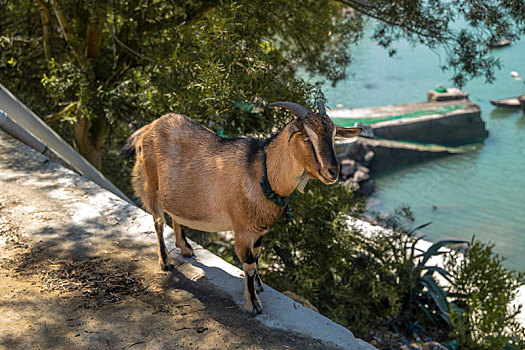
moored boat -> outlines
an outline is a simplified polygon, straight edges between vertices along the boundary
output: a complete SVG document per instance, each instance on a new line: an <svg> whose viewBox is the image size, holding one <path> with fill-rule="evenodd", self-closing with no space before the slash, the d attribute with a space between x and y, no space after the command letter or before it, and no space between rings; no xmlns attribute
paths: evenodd
<svg viewBox="0 0 525 350"><path fill-rule="evenodd" d="M494 106L512 109L517 109L521 108L522 101L521 103L520 98L520 96L516 96L518 97L514 97L497 100L490 100L491 104L496 105Z"/></svg>
<svg viewBox="0 0 525 350"><path fill-rule="evenodd" d="M500 40L494 41L489 44L491 48L497 48L507 46L511 44L511 40L507 39L504 39Z"/></svg>

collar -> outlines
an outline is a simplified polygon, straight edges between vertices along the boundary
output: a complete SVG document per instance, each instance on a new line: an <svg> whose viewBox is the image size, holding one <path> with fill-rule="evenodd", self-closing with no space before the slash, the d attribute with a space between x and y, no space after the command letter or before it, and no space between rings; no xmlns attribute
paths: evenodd
<svg viewBox="0 0 525 350"><path fill-rule="evenodd" d="M263 171L264 173L262 177L262 181L260 183L263 192L266 198L272 201L276 206L281 207L285 207L285 211L287 216L287 218L291 218L291 209L289 205L289 200L296 194L293 193L286 197L282 197L273 191L270 184L268 179L266 159L266 154L263 149Z"/></svg>

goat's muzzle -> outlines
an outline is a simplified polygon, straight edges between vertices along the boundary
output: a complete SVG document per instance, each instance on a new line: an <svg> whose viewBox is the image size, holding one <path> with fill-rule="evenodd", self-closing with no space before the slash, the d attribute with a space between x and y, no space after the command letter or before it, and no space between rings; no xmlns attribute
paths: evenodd
<svg viewBox="0 0 525 350"><path fill-rule="evenodd" d="M334 165L332 165L323 169L318 171L320 176L319 179L324 183L329 185L334 183L338 180L340 171L340 167L337 163Z"/></svg>

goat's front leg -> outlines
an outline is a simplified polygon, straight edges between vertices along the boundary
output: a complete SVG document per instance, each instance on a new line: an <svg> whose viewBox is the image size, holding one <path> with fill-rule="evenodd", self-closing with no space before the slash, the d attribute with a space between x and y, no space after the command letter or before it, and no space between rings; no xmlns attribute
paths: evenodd
<svg viewBox="0 0 525 350"><path fill-rule="evenodd" d="M243 268L245 276L245 289L243 297L245 302L244 309L247 311L251 311L254 313L262 313L262 305L255 289L255 281L257 277L257 268L256 259L254 251L254 246L251 239L246 235L239 234L235 231L235 250L237 255L243 264ZM258 250L260 252L260 245Z"/></svg>
<svg viewBox="0 0 525 350"><path fill-rule="evenodd" d="M258 265L259 257L261 252L262 246L263 235L262 235L254 242L253 247L253 254L255 258L256 263L256 267L258 270ZM260 273L256 273L256 276L254 281L255 285L255 289L257 293L264 291L263 287Z"/></svg>

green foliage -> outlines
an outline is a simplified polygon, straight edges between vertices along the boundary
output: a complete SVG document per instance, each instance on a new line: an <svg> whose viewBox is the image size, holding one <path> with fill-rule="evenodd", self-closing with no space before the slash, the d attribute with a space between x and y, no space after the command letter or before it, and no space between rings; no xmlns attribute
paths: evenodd
<svg viewBox="0 0 525 350"><path fill-rule="evenodd" d="M280 290L291 290L306 298L319 308L321 312L342 324L349 325L347 310L353 310L353 305L362 304L359 308L365 314L356 316L366 324L375 310L365 306L378 300L389 299L393 291L384 289L381 283L376 283L366 275L372 271L364 268L366 258L360 259L356 250L355 235L347 229L347 214L359 208L359 203L349 189L341 185L327 186L317 181L312 181L307 185L305 194L294 197L291 202L293 217L290 221L282 218L271 230L265 238L261 265L265 281ZM352 264L355 260L359 264Z"/></svg>
<svg viewBox="0 0 525 350"><path fill-rule="evenodd" d="M416 304L434 325L438 325L442 322L435 317L438 316L450 326L451 322L449 315L450 307L456 309L456 305L449 303L447 298L449 295L448 291L440 285L437 275L446 280L450 281L450 273L442 267L433 265L427 265L433 257L448 253L448 250L442 252L439 248L466 243L463 241L449 240L439 241L431 245L426 251L422 251L420 255L413 255L416 249L416 244L422 237L415 240L410 248L410 254L408 260L408 272L411 290L410 291L410 297L407 302L407 308ZM426 225L416 228L419 229Z"/></svg>
<svg viewBox="0 0 525 350"><path fill-rule="evenodd" d="M307 83L295 73L299 70L335 82L343 78L351 56L346 48L362 34L362 17L345 15L342 4L330 0L293 2L283 0L271 1L140 1L38 1L22 0L3 3L3 15L0 21L0 80L41 116L47 115L47 120L92 162L103 156L102 171L114 182L118 182L130 172L127 163L114 158L114 153L134 130L168 112L183 113L214 130L228 136L247 135L267 135L290 120L290 115L282 110L267 108L269 101L288 100L313 106L313 101L323 97L318 85ZM99 138L107 142L101 148Z"/></svg>
<svg viewBox="0 0 525 350"><path fill-rule="evenodd" d="M458 343L461 349L507 349L525 349L525 328L515 318L523 306L511 306L511 302L515 299L519 287L525 285L525 274L508 269L502 265L503 259L497 254L493 254L493 245L482 243L473 239L468 248L461 252L454 252L448 256L446 267L451 273L453 281L451 289L455 296L455 304L462 308L458 310L452 309L450 313L452 324L452 335Z"/></svg>
<svg viewBox="0 0 525 350"><path fill-rule="evenodd" d="M398 39L406 39L413 43L422 43L432 48L444 45L447 56L445 67L454 70L454 80L459 84L482 74L490 81L498 62L488 55L488 42L498 36L516 40L524 31L524 12L521 0L507 1L498 5L485 5L485 1L451 2L321 0L230 1L226 0L141 1L4 0L0 4L3 15L0 19L0 81L40 115L47 115L55 128L86 155L96 150L88 159L94 162L103 155L105 165L116 161L106 151L116 149L132 131L169 111L184 113L216 131L232 136L249 134L266 135L289 120L289 115L281 110L268 110L268 101L288 100L313 106L313 101L323 96L318 85L306 83L296 72L310 76L321 82L328 80L334 84L344 78L351 57L349 47L362 37L364 17L377 18L374 40L388 48ZM112 168L104 168L105 174L115 181L120 178L121 172L114 173ZM470 24L472 30L457 29L453 21ZM106 140L106 147L100 147L100 139ZM83 118L94 122L80 124ZM78 135L89 135L90 139L83 139Z"/></svg>
<svg viewBox="0 0 525 350"><path fill-rule="evenodd" d="M349 229L347 225L348 216L352 213L358 213L360 206L349 190L341 186L325 186L318 182L308 184L308 191L291 205L295 214L293 220L280 220L265 239L262 262L268 266L263 271L265 281L280 290L290 290L308 299L324 314L349 328L358 335L366 337L371 330L388 323L401 325L406 321L446 325L449 306L446 292L435 280L436 273L448 278L448 274L444 269L429 264L430 258L443 253L438 248L458 241L445 241L434 244L426 251L418 255L415 245L419 240L414 233L425 226L414 227L412 213L406 208L399 209L393 216L379 217L380 223L396 230L393 231L382 230L371 236L355 228Z"/></svg>
<svg viewBox="0 0 525 350"><path fill-rule="evenodd" d="M398 328L411 324L445 327L450 323L448 316L450 305L447 299L449 291L441 285L437 276L445 279L449 279L449 273L444 269L436 265L432 259L449 251L440 249L452 245L465 243L461 241L440 241L430 245L426 251L416 247L423 237L418 237L415 233L431 223L415 226L412 211L407 207L400 207L391 215L380 215L376 218L379 224L390 230L380 230L371 235L362 238L364 252L374 264L373 268L379 271L385 271L381 277L384 283L388 283L398 296L399 304L396 314L392 314L388 322ZM375 266L381 266L380 270Z"/></svg>

